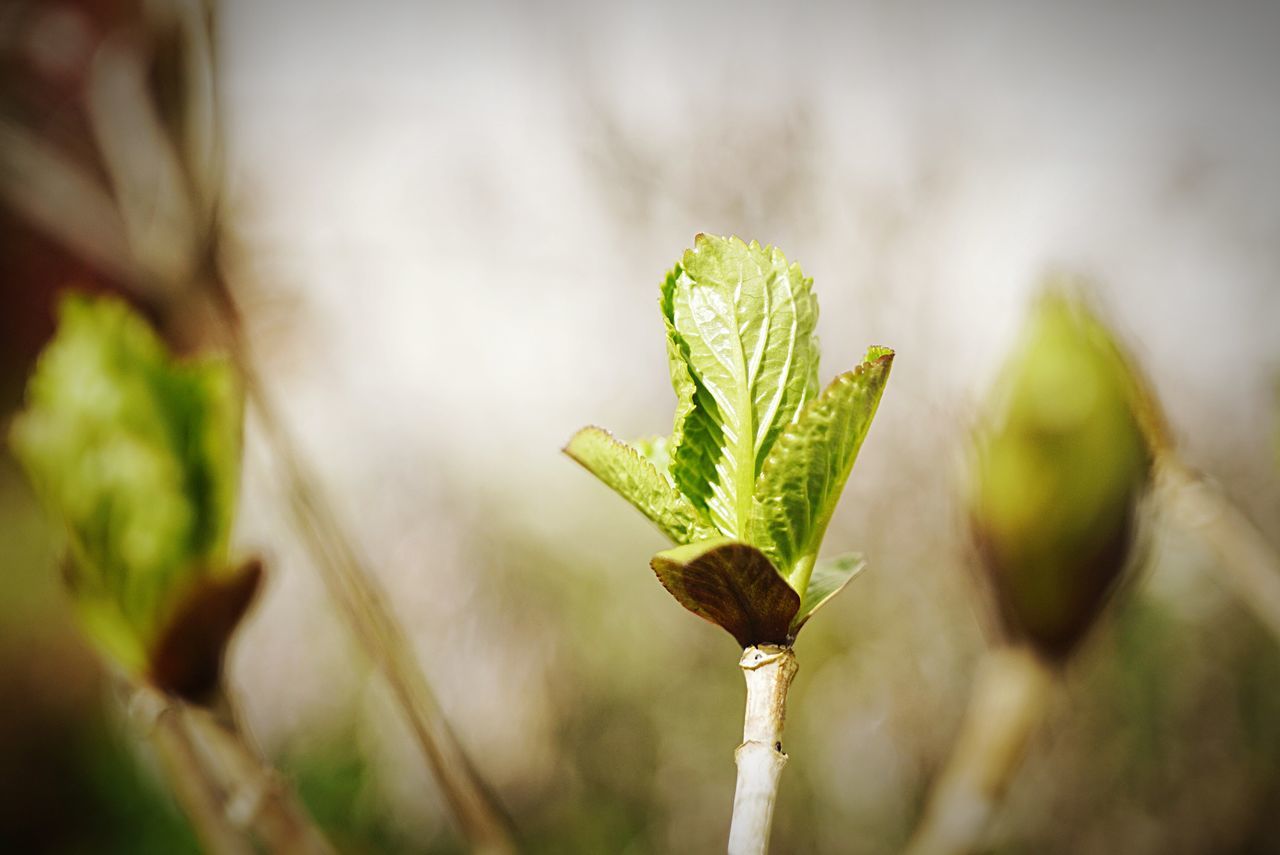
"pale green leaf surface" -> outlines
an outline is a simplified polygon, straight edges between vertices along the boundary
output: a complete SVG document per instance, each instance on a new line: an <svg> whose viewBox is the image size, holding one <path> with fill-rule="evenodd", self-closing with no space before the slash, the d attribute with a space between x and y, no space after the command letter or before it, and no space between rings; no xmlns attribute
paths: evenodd
<svg viewBox="0 0 1280 855"><path fill-rule="evenodd" d="M711 536L714 532L703 520L695 507L660 470L642 456L638 450L620 441L601 428L587 427L576 433L564 449L567 454L638 509L676 543L684 544ZM647 447L651 454L656 451L651 442Z"/></svg>
<svg viewBox="0 0 1280 855"><path fill-rule="evenodd" d="M846 586L849 582L866 568L865 558L859 553L850 553L832 558L819 560L815 563L798 612L792 623L792 635L796 634L815 612L827 603Z"/></svg>
<svg viewBox="0 0 1280 855"><path fill-rule="evenodd" d="M737 239L699 236L663 289L663 307L669 323L669 352L678 402L676 436L677 481L686 492L692 487L718 529L728 536L746 537L756 477L779 434L816 390L818 347L814 333L818 310L809 280L776 249Z"/></svg>
<svg viewBox="0 0 1280 855"><path fill-rule="evenodd" d="M799 592L805 594L809 564L819 547L826 528L877 409L892 364L893 352L885 348L871 348L864 363L836 378L817 399L810 402L779 439L763 469L757 488L751 531L753 542L759 544Z"/></svg>

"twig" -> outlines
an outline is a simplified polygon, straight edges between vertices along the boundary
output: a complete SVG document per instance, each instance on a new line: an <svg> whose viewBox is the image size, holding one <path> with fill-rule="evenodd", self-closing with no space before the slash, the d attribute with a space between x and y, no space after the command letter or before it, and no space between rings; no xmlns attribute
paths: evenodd
<svg viewBox="0 0 1280 855"><path fill-rule="evenodd" d="M252 855L254 850L242 829L230 821L224 810L225 794L220 784L208 769L196 749L184 724L179 708L157 690L144 687L134 689L129 703L130 713L155 748L173 792L205 849L213 855Z"/></svg>
<svg viewBox="0 0 1280 855"><path fill-rule="evenodd" d="M174 150L138 82L137 61L120 42L97 64L91 87L91 120L118 195L129 200L122 211L114 210L109 195L74 165L47 154L40 142L7 123L0 126L0 191L20 212L83 257L153 297L172 298L188 283L192 234L176 236L176 228L194 232L205 226L191 217L192 204L179 198L187 189L175 175L171 161ZM461 749L409 648L408 640L308 468L304 465L251 360L236 307L214 258L205 257L210 267L199 277L221 311L233 358L243 377L246 393L259 416L280 472L292 518L327 587L365 651L390 686L405 715L460 828L474 850L497 854L515 851L509 822ZM208 42L207 58L214 56L207 19L187 14L182 20L204 24L191 38ZM116 112L122 98L141 121L121 123ZM155 152L163 168L153 172L153 157L138 158L139 151ZM207 91L212 85L212 75L199 81ZM201 91L201 99L214 99L216 93ZM213 235L194 235L197 243ZM216 124L216 102L210 115Z"/></svg>
<svg viewBox="0 0 1280 855"><path fill-rule="evenodd" d="M6 117L0 116L0 196L20 216L65 245L88 263L116 281L142 281L141 271L131 255L124 223L110 195L90 172L46 142Z"/></svg>
<svg viewBox="0 0 1280 855"><path fill-rule="evenodd" d="M959 738L933 792L921 822L905 850L908 855L963 855L977 850L989 822L1021 762L1028 740L1041 718L1055 677L1045 661L1026 647L1005 647L990 651L979 672Z"/></svg>
<svg viewBox="0 0 1280 855"><path fill-rule="evenodd" d="M275 770L265 763L233 720L220 719L209 710L184 704L181 709L181 722L208 768L216 770L226 793L223 809L228 820L238 828L253 831L270 852L286 855L331 855L334 851L291 790Z"/></svg>
<svg viewBox="0 0 1280 855"><path fill-rule="evenodd" d="M1157 487L1163 506L1179 526L1201 538L1217 555L1221 572L1219 577L1260 620L1280 639L1280 556L1258 529L1231 500L1207 480L1197 475L1169 452L1161 457L1157 472Z"/></svg>
<svg viewBox="0 0 1280 855"><path fill-rule="evenodd" d="M763 855L767 852L780 776L788 758L782 750L782 737L787 693L798 668L793 648L768 645L746 647L739 663L747 685L747 694L742 743L734 753L738 771L728 849L729 855Z"/></svg>
<svg viewBox="0 0 1280 855"><path fill-rule="evenodd" d="M258 414L280 476L294 525L328 589L372 662L386 680L401 707L462 832L475 851L495 854L515 852L509 820L466 756L451 729L421 669L411 652L408 640L341 523L323 497L322 490L304 464L261 381L248 352L234 306L224 292L222 304L231 340L230 351L244 378L246 394Z"/></svg>

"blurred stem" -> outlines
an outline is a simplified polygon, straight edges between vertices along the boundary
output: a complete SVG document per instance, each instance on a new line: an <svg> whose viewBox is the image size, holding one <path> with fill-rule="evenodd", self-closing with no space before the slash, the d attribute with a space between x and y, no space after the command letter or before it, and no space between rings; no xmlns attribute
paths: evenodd
<svg viewBox="0 0 1280 855"><path fill-rule="evenodd" d="M1259 619L1280 639L1280 556L1258 529L1233 502L1212 484L1192 471L1169 452L1158 460L1157 485L1163 506L1181 528L1195 534L1217 554L1221 571L1220 578Z"/></svg>
<svg viewBox="0 0 1280 855"><path fill-rule="evenodd" d="M257 412L281 476L293 522L347 622L398 701L464 836L476 852L509 853L515 849L508 819L471 764L452 733L401 628L349 536L327 502L316 478L303 462L254 366L235 304L218 263L216 213L222 175L218 165L218 116L212 3L197 10L185 1L178 16L192 41L207 47L191 60L207 65L206 74L192 76L191 102L202 105L200 131L213 137L211 147L176 146L168 137L140 77L143 60L122 40L98 58L89 90L91 124L117 197L128 197L128 205L112 197L87 170L56 154L51 146L6 120L0 123L0 195L20 213L88 261L153 300L175 306L193 293L191 277L202 284L220 311L229 348L243 378L246 394ZM194 175L210 198L197 203L183 195L195 192L179 175ZM173 216L152 216L159 209Z"/></svg>
<svg viewBox="0 0 1280 855"><path fill-rule="evenodd" d="M294 526L319 570L327 588L374 665L387 681L429 763L435 779L445 797L453 815L473 851L499 855L516 851L508 818L463 751L410 648L409 641L348 533L326 500L317 480L302 460L259 375L245 339L237 307L221 280L214 278L212 288L219 303L229 341L229 351L243 378L246 395L257 413L280 476Z"/></svg>
<svg viewBox="0 0 1280 855"><path fill-rule="evenodd" d="M263 761L242 730L228 718L220 717L210 710L171 697L150 686L134 686L130 706L133 716L142 722L161 758L171 785L206 850L217 855L248 855L256 851L251 839L256 837L268 851L285 855L332 855L333 850L293 793L276 772Z"/></svg>
<svg viewBox="0 0 1280 855"><path fill-rule="evenodd" d="M798 668L793 648L769 645L746 647L739 663L746 682L747 694L742 743L734 753L738 771L728 849L729 855L763 855L767 852L780 776L788 758L781 748L787 693Z"/></svg>
<svg viewBox="0 0 1280 855"><path fill-rule="evenodd" d="M209 710L184 704L180 709L182 720L197 751L201 752L207 768L215 769L223 782L226 794L223 809L228 820L240 829L252 829L269 851L286 855L331 855L334 851L293 792L274 769L267 765L234 720L217 716Z"/></svg>
<svg viewBox="0 0 1280 855"><path fill-rule="evenodd" d="M129 709L155 748L173 793L192 824L204 850L215 855L252 855L254 849L244 833L227 816L223 808L224 796L222 788L200 757L184 724L179 707L158 691L149 687L134 689Z"/></svg>
<svg viewBox="0 0 1280 855"><path fill-rule="evenodd" d="M959 855L976 851L987 826L1021 762L1030 737L1042 717L1055 677L1047 663L1027 647L1000 647L989 652L979 671L962 728L950 757L932 793L922 820L905 850L910 855Z"/></svg>

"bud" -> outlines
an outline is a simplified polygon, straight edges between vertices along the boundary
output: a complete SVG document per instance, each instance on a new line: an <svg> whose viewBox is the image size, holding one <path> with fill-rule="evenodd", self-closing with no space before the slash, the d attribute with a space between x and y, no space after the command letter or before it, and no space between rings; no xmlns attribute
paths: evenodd
<svg viewBox="0 0 1280 855"><path fill-rule="evenodd" d="M133 677L151 680L162 688L193 696L213 687L225 640L249 604L259 573L256 563L233 569L227 553L236 497L240 451L241 401L231 366L223 359L176 362L146 323L120 300L71 295L60 305L58 333L42 354L28 386L26 409L15 420L11 434L12 448L50 514L65 524L69 548L67 580L86 634L101 653Z"/></svg>
<svg viewBox="0 0 1280 855"><path fill-rule="evenodd" d="M1040 298L1021 343L1004 371L987 424L978 436L970 510L976 542L994 594L1000 618L1008 635L1028 642L1049 658L1067 657L1088 630L1130 560L1137 507L1151 474L1151 455L1145 434L1155 411L1143 404L1145 384L1136 376L1105 326L1078 299L1055 291Z"/></svg>

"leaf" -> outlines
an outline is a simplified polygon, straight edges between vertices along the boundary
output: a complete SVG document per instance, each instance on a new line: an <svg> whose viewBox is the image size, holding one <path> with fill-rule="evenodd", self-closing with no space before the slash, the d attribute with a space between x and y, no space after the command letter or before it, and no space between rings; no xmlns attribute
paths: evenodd
<svg viewBox="0 0 1280 855"><path fill-rule="evenodd" d="M618 440L600 427L586 427L575 434L563 451L642 512L676 543L685 544L711 536L713 532L700 516L697 510L654 465L643 458L637 449Z"/></svg>
<svg viewBox="0 0 1280 855"><path fill-rule="evenodd" d="M660 302L667 334L667 346L671 380L677 397L677 404L672 435L668 444L671 476L678 489L705 515L709 516L709 503L717 477L716 462L723 452L723 435L715 402L689 370L687 346L676 331L672 319L675 290L682 271L678 264L667 276L663 283Z"/></svg>
<svg viewBox="0 0 1280 855"><path fill-rule="evenodd" d="M815 563L799 609L791 624L791 634L795 636L817 610L823 606L837 594L856 576L866 568L865 558L859 553L850 553L833 558L820 560Z"/></svg>
<svg viewBox="0 0 1280 855"><path fill-rule="evenodd" d="M800 598L779 574L764 554L754 547L728 538L718 539L682 546L659 553L651 560L651 566L666 589L689 611L729 631L742 647L765 643L787 643L790 635L790 625L800 606Z"/></svg>
<svg viewBox="0 0 1280 855"><path fill-rule="evenodd" d="M41 356L27 389L27 408L15 419L10 437L13 448L47 510L66 525L72 559L68 577L87 631L104 653L134 672L140 667L140 651L148 650L176 593L194 577L228 572L227 552L236 496L240 450L240 400L231 366L220 359L184 362L173 359L147 323L120 300L71 295L60 304L58 333Z"/></svg>
<svg viewBox="0 0 1280 855"><path fill-rule="evenodd" d="M868 351L865 363L837 377L816 400L810 402L781 436L766 463L757 486L751 536L803 595L808 583L807 559L816 554L828 523L875 414L892 365L893 351L875 346Z"/></svg>
<svg viewBox="0 0 1280 855"><path fill-rule="evenodd" d="M816 301L798 265L789 265L780 250L736 239L700 235L663 286L662 307L668 322L668 350L678 405L675 431L673 477L684 493L706 509L713 524L727 536L746 538L756 478L777 437L817 389Z"/></svg>

